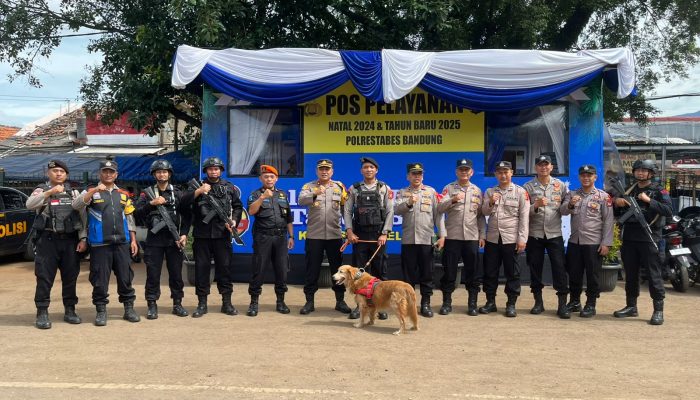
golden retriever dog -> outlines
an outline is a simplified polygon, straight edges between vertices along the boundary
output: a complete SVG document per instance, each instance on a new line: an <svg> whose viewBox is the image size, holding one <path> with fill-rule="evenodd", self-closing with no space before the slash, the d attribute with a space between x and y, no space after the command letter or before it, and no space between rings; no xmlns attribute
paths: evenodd
<svg viewBox="0 0 700 400"><path fill-rule="evenodd" d="M360 318L358 323L354 324L357 329L367 325L373 325L378 311L392 308L400 321L400 329L392 334L398 335L406 332L406 319L410 318L413 324L412 330L419 330L416 302L416 294L414 288L405 282L396 280L378 281L373 276L361 269L355 268L349 265L342 265L333 276L334 281L339 285L345 285L348 291L355 294L355 299L360 309ZM368 316L369 322L365 325L365 320ZM371 299L367 298L371 292Z"/></svg>

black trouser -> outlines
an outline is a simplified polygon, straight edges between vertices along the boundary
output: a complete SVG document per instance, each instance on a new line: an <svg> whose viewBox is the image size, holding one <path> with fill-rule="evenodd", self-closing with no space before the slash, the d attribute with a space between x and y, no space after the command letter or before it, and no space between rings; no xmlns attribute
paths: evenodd
<svg viewBox="0 0 700 400"><path fill-rule="evenodd" d="M586 275L586 293L587 299L595 301L599 296L600 292L599 281L599 275L602 265L602 257L598 252L599 245L587 245L577 244L569 242L566 254L567 266L569 277L569 284L572 297L579 298L582 291L584 270Z"/></svg>
<svg viewBox="0 0 700 400"><path fill-rule="evenodd" d="M36 286L35 299L36 307L48 307L50 303L50 294L58 269L61 272L63 306L73 306L78 303L76 291L76 282L80 271L78 254L76 250L78 241L78 235L58 235L48 231L43 231L39 236L35 246L36 250L35 265Z"/></svg>
<svg viewBox="0 0 700 400"><path fill-rule="evenodd" d="M434 265L433 254L433 245L409 244L401 245L401 260L404 277L404 281L413 286L419 283L421 296L432 296L434 287L433 278L433 269Z"/></svg>
<svg viewBox="0 0 700 400"><path fill-rule="evenodd" d="M342 263L342 254L340 250L343 242L342 239L332 239L328 240L318 239L306 239L305 244L306 266L306 273L304 291L305 295L312 295L318 291L318 281L325 251L328 261L331 274L335 274ZM333 284L332 289L336 292L345 292L345 285L337 285Z"/></svg>
<svg viewBox="0 0 700 400"><path fill-rule="evenodd" d="M193 250L195 262L195 284L196 288L195 292L197 296L209 296L211 285L210 279L211 267L211 259L214 258L215 266L215 280L217 284L217 288L220 294L231 294L233 291L231 264L232 252L231 241L227 238L195 238L193 244Z"/></svg>
<svg viewBox="0 0 700 400"><path fill-rule="evenodd" d="M126 243L124 244L114 244L99 246L92 246L90 257L90 281L93 286L92 299L94 305L105 305L109 303L108 296L108 291L110 275L113 270L116 279L119 298L119 302L133 302L136 297L132 282L134 274L131 265L130 245Z"/></svg>
<svg viewBox="0 0 700 400"><path fill-rule="evenodd" d="M370 259L377 249L377 243L366 243L361 242L353 244L353 265L358 268L365 268L366 263ZM382 246L372 260L368 272L372 275L382 280L387 280L387 265L386 246ZM375 241L382 235L378 232L357 232L356 234L360 240L368 240Z"/></svg>
<svg viewBox="0 0 700 400"><path fill-rule="evenodd" d="M498 285L498 280L501 263L503 265L504 273L506 280L505 293L509 296L519 296L521 291L519 263L517 259L518 255L516 251L516 243L503 244L500 235L497 243L486 242L484 254L484 268L483 287L484 291L488 297L495 297Z"/></svg>
<svg viewBox="0 0 700 400"><path fill-rule="evenodd" d="M661 265L658 251L654 247L653 243L647 242L623 241L621 249L621 255L625 273L625 289L627 298L638 298L640 291L640 268L644 268L648 271L649 277L649 289L650 295L653 300L663 300L665 296L665 292L664 283L661 274Z"/></svg>
<svg viewBox="0 0 700 400"><path fill-rule="evenodd" d="M526 261L529 267L531 280L530 287L532 293L541 293L544 286L542 282L543 269L545 250L549 256L552 273L553 287L556 291L557 295L569 293L568 282L568 278L565 264L564 247L564 239L560 236L553 238L542 238L528 237L526 252Z"/></svg>
<svg viewBox="0 0 700 400"><path fill-rule="evenodd" d="M146 265L147 274L145 288L145 297L147 301L154 301L159 299L161 294L160 285L160 280L163 262L165 257L169 279L169 285L172 299L182 299L184 296L184 285L182 277L183 254L179 247L173 245L171 246L146 246L144 250L144 261Z"/></svg>
<svg viewBox="0 0 700 400"><path fill-rule="evenodd" d="M286 233L282 233L268 234L264 232L254 232L253 255L253 272L248 291L250 295L260 295L262 292L262 287L264 279L264 272L267 266L271 264L274 271L275 279L275 293L282 294L287 291L286 281L289 263Z"/></svg>
<svg viewBox="0 0 700 400"><path fill-rule="evenodd" d="M462 280L468 292L479 293L479 277L477 276L478 266L478 252L479 244L478 240L455 240L445 239L444 256L445 263L444 268L444 273L441 279L441 286L443 293L451 293L455 290L456 284L456 279L460 257L463 262L462 276Z"/></svg>

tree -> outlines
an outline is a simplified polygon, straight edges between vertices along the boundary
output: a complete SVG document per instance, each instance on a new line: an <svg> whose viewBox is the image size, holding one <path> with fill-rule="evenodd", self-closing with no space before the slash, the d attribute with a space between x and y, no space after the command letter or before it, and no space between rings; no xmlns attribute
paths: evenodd
<svg viewBox="0 0 700 400"><path fill-rule="evenodd" d="M639 87L643 93L652 90L659 81L685 75L688 67L699 61L700 5L698 0L461 0L150 0L63 0L59 3L42 0L0 0L0 61L10 63L15 71L13 78L22 77L35 86L41 85L34 74L34 61L39 57L49 57L66 32L88 29L99 34L92 40L87 50L104 54L103 63L88 70L80 89L88 111L103 113L107 121L129 111L133 127L145 128L153 135L171 114L191 126L199 126L201 87L192 84L185 92L170 87L171 62L178 44L212 48L235 47L253 49L276 47L317 47L337 49L372 49L391 48L427 50L498 48L541 49L569 51L581 48L631 47L636 55ZM606 118L617 121L624 113L643 120L654 109L640 96L631 100L616 100L610 94L606 103Z"/></svg>

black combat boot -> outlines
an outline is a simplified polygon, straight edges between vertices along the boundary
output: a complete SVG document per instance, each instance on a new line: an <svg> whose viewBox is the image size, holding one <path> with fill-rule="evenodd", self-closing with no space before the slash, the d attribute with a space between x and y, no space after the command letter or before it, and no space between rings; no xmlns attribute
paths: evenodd
<svg viewBox="0 0 700 400"><path fill-rule="evenodd" d="M195 310L192 315L193 318L198 318L203 316L203 315L208 313L207 300L207 296L205 295L199 295L198 298L198 304Z"/></svg>
<svg viewBox="0 0 700 400"><path fill-rule="evenodd" d="M360 317L360 311L359 306L356 306L356 308L352 310L348 317L348 319L359 319Z"/></svg>
<svg viewBox="0 0 700 400"><path fill-rule="evenodd" d="M534 315L540 314L545 311L545 310L543 302L542 293L540 292L538 293L533 293L533 295L535 302L533 306L530 311L530 314L536 314Z"/></svg>
<svg viewBox="0 0 700 400"><path fill-rule="evenodd" d="M345 314L349 314L353 311L349 307L344 300L344 292L340 291L336 292L335 291L335 295L336 301L335 310Z"/></svg>
<svg viewBox="0 0 700 400"><path fill-rule="evenodd" d="M633 317L638 317L637 301L637 297L628 297L626 300L626 306L620 310L614 311L614 317L618 318Z"/></svg>
<svg viewBox="0 0 700 400"><path fill-rule="evenodd" d="M48 307L37 307L37 312L35 326L39 329L50 329L52 325L49 319L48 311Z"/></svg>
<svg viewBox="0 0 700 400"><path fill-rule="evenodd" d="M71 306L65 306L64 318L64 321L70 324L80 324L82 321L80 317L76 314L74 305L69 305Z"/></svg>
<svg viewBox="0 0 700 400"><path fill-rule="evenodd" d="M106 326L107 322L107 320L106 305L96 305L96 316L94 324L97 326Z"/></svg>
<svg viewBox="0 0 700 400"><path fill-rule="evenodd" d="M447 315L452 312L452 308L451 304L452 302L452 298L451 293L443 292L443 299L441 307L439 310L439 314L442 315Z"/></svg>
<svg viewBox="0 0 700 400"><path fill-rule="evenodd" d="M182 300L180 299L173 299L173 305L172 314L173 314L179 317L186 317L188 314L187 310L182 306Z"/></svg>
<svg viewBox="0 0 700 400"><path fill-rule="evenodd" d="M568 304L567 303L567 307L570 313L573 312L577 312L581 311L580 294L581 293L578 294L570 293L570 300Z"/></svg>
<svg viewBox="0 0 700 400"><path fill-rule="evenodd" d="M238 311L233 305L231 299L231 293L226 293L228 294L222 294L222 303L221 312L225 314L233 316L238 315Z"/></svg>
<svg viewBox="0 0 700 400"><path fill-rule="evenodd" d="M478 315L477 306L478 292L476 291L469 291L468 294L467 315L472 316L476 316Z"/></svg>
<svg viewBox="0 0 700 400"><path fill-rule="evenodd" d="M148 300L147 303L148 310L147 311L147 319L149 320L153 320L158 318L158 311L157 304L155 300Z"/></svg>
<svg viewBox="0 0 700 400"><path fill-rule="evenodd" d="M558 299L558 303L557 314L561 319L570 319L571 315L571 311L570 313L568 306L567 308L567 294L559 294L557 295Z"/></svg>
<svg viewBox="0 0 700 400"><path fill-rule="evenodd" d="M422 296L421 301L421 314L423 317L432 318L434 314L431 308L430 301L430 296Z"/></svg>
<svg viewBox="0 0 700 400"><path fill-rule="evenodd" d="M302 308L300 310L300 314L305 315L310 314L310 313L315 311L314 302L314 294L306 294L306 302Z"/></svg>
<svg viewBox="0 0 700 400"><path fill-rule="evenodd" d="M251 295L251 299L249 307L247 311L247 316L254 317L258 315L258 307L259 295Z"/></svg>
<svg viewBox="0 0 700 400"><path fill-rule="evenodd" d="M663 312L664 304L664 299L660 300L653 300L653 306L654 310L650 322L651 325L662 325L664 322Z"/></svg>
<svg viewBox="0 0 700 400"><path fill-rule="evenodd" d="M478 309L479 313L483 314L487 314L491 312L497 312L497 307L495 301L495 295L490 295L486 294L487 299L486 303L481 307Z"/></svg>
<svg viewBox="0 0 700 400"><path fill-rule="evenodd" d="M133 307L133 302L126 302L124 303L124 307L125 313L124 311L123 319L133 323L141 321L139 316L135 311Z"/></svg>
<svg viewBox="0 0 700 400"><path fill-rule="evenodd" d="M517 296L513 295L508 295L508 299L506 305L505 316L508 317L516 317L517 315L516 309L515 307L517 299Z"/></svg>
<svg viewBox="0 0 700 400"><path fill-rule="evenodd" d="M590 318L596 315L596 299L594 298L588 298L583 309L580 312L579 316L583 318Z"/></svg>
<svg viewBox="0 0 700 400"><path fill-rule="evenodd" d="M284 293L276 293L277 300L276 301L276 311L283 314L287 314L290 313L290 309L287 306L284 301L285 295Z"/></svg>

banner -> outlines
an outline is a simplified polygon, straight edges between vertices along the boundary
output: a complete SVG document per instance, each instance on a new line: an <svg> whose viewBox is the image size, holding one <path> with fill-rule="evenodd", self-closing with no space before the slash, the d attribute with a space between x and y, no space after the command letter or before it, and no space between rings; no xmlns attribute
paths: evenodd
<svg viewBox="0 0 700 400"><path fill-rule="evenodd" d="M391 104L374 102L358 94L350 82L315 100L304 105L304 153L419 152L484 152L484 113L477 114L449 103L418 89Z"/></svg>

